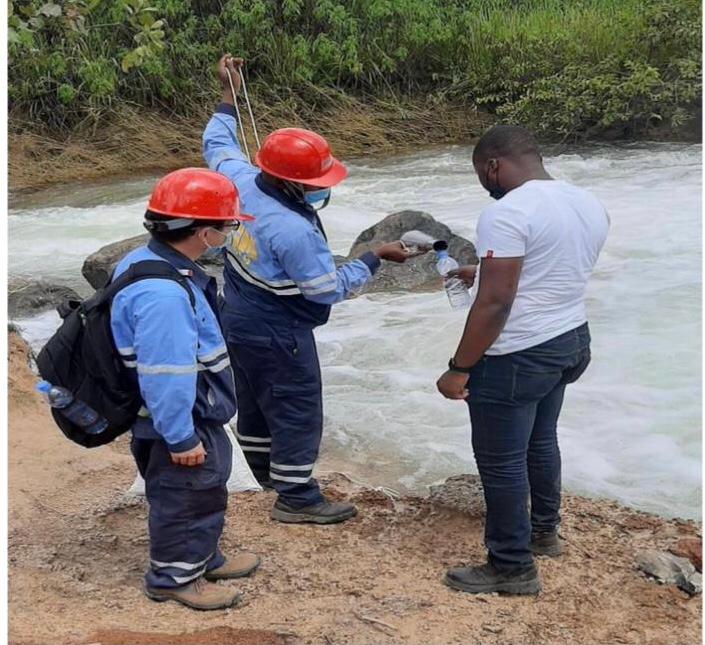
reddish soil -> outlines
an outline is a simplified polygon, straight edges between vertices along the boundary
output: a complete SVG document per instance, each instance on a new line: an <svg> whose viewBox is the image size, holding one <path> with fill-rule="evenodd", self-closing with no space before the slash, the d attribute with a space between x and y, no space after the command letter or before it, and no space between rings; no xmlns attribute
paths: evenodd
<svg viewBox="0 0 705 645"><path fill-rule="evenodd" d="M623 643L672 645L701 642L701 598L645 579L635 568L635 554L645 548L670 549L679 539L700 537L700 525L639 513L610 502L566 496L562 531L566 539L566 553L559 559L538 561L544 591L536 597L471 596L450 590L440 582L446 567L483 559L481 512L460 510L434 497L394 499L335 474L322 477L329 495L356 501L360 516L345 524L327 527L281 525L267 518L274 499L272 493L232 495L222 546L225 552L245 548L263 555L263 565L252 578L232 583L243 591L244 603L228 611L196 612L172 603L154 603L142 596L140 585L148 550L145 502L124 497L136 472L124 440L89 452L65 441L32 391L34 380L28 368L26 349L18 337L10 336L9 517L9 642L16 645L241 644L247 643L374 644L525 643L564 644Z"/></svg>

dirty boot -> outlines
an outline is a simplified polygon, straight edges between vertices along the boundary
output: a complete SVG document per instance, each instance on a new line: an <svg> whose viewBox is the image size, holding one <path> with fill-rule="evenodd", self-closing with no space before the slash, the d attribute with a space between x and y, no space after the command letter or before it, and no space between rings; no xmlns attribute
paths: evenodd
<svg viewBox="0 0 705 645"><path fill-rule="evenodd" d="M253 553L243 552L231 557L227 557L224 564L217 568L207 571L203 576L210 581L238 578L247 576L254 572L259 566L261 561L259 557Z"/></svg>
<svg viewBox="0 0 705 645"><path fill-rule="evenodd" d="M490 593L497 592L511 594L537 594L540 590L540 584L537 570L534 565L525 569L509 571L503 571L496 569L492 564L488 563L481 566L452 568L447 571L444 582L452 588L469 593Z"/></svg>
<svg viewBox="0 0 705 645"><path fill-rule="evenodd" d="M530 549L535 556L545 556L554 558L562 555L562 544L557 531L548 532L532 533L530 545Z"/></svg>
<svg viewBox="0 0 705 645"><path fill-rule="evenodd" d="M353 504L342 502L333 502L323 501L317 504L301 508L295 508L290 506L278 499L275 503L271 512L271 518L284 523L301 523L332 524L345 521L353 517L357 514L357 510Z"/></svg>
<svg viewBox="0 0 705 645"><path fill-rule="evenodd" d="M239 603L241 596L239 592L231 588L211 583L202 578L199 578L186 586L175 588L152 588L145 586L144 591L147 597L158 602L173 600L194 609L201 610L214 610L228 608Z"/></svg>

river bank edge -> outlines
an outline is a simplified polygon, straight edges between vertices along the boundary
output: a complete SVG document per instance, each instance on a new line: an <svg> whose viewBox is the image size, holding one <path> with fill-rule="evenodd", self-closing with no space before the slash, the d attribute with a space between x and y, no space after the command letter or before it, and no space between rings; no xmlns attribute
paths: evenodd
<svg viewBox="0 0 705 645"><path fill-rule="evenodd" d="M44 130L26 119L10 115L8 139L8 159L9 190L15 192L29 192L61 182L101 179L108 176L122 177L155 172L163 172L190 165L202 166L201 139L203 129L212 113L208 110L191 118L121 105L99 123L88 124L66 135ZM367 102L350 100L332 108L298 114L282 104L258 110L257 125L260 136L280 127L304 127L320 133L327 138L335 155L343 159L367 155L390 156L428 146L475 141L493 121L489 115L470 107L447 104L431 105L424 102L408 102L397 104L382 100ZM250 150L256 149L250 125L245 123Z"/></svg>
<svg viewBox="0 0 705 645"><path fill-rule="evenodd" d="M8 145L8 170L9 190L16 193L31 192L54 184L162 172L190 165L202 166L201 134L212 112L208 110L192 118L122 104L114 107L109 116L83 126L67 135L46 130L26 117L11 114L9 120ZM367 156L388 157L434 146L474 143L489 126L500 121L497 117L472 105L407 100L400 102L378 99L365 101L349 98L333 107L318 111L307 109L300 113L285 104L257 108L257 125L261 136L276 128L292 126L309 128L320 133L328 139L334 153L343 159ZM701 119L693 118L677 131L667 128L652 130L643 141L698 143L702 141ZM599 139L580 143L630 143L616 131L607 132ZM254 150L254 140L250 126L245 126L250 147ZM546 143L566 143L557 136Z"/></svg>
<svg viewBox="0 0 705 645"><path fill-rule="evenodd" d="M153 605L138 590L147 550L145 500L124 497L135 473L126 440L89 453L63 438L34 391L27 346L17 334L9 334L9 490L10 642L25 645L43 642L118 645L131 642L160 643L246 643L258 631L256 642L289 643L464 643L470 634L477 643L524 642L561 643L697 643L701 632L701 595L690 596L673 585L660 585L643 577L635 563L643 550L669 551L678 540L702 537L701 523L663 517L630 509L612 501L565 495L562 530L567 552L559 560L539 560L544 591L537 597L469 596L449 590L439 582L446 567L483 559L481 497L447 487L426 497L389 495L337 472L346 465L323 459L318 471L328 496L353 501L361 511L358 519L336 527L287 526L271 522L267 515L274 498L270 492L233 494L222 546L227 552L246 547L264 554L264 566L253 578L237 582L247 599L242 608L205 614L189 612L173 604ZM194 640L175 640L173 633L194 634Z"/></svg>

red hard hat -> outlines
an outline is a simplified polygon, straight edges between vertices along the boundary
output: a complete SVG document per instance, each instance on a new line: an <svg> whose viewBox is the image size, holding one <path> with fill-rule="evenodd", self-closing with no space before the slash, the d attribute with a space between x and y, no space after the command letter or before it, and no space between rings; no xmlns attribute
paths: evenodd
<svg viewBox="0 0 705 645"><path fill-rule="evenodd" d="M332 156L329 145L323 137L311 131L298 128L285 128L274 131L266 137L255 159L256 164L265 172L281 179L323 188L335 186L347 176L347 171L343 164Z"/></svg>
<svg viewBox="0 0 705 645"><path fill-rule="evenodd" d="M184 168L167 174L157 182L149 199L148 210L162 215L177 218L219 220L228 221L234 220L249 221L255 218L240 212L239 195L234 185L227 177L217 172L201 168Z"/></svg>

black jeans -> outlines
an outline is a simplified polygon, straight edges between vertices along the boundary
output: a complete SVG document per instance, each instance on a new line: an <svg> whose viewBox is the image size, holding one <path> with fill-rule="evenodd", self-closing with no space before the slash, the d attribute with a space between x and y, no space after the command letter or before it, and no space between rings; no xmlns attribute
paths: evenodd
<svg viewBox="0 0 705 645"><path fill-rule="evenodd" d="M590 363L590 335L587 323L575 329L534 347L510 354L495 356L486 355L472 368L469 380L469 404L472 427L472 445L483 486L487 510L485 532L485 541L490 562L500 569L519 569L531 566L533 558L529 547L531 532L555 531L560 521L561 460L557 439L557 422L562 405L566 385L577 380ZM530 516L528 506L529 498L531 506Z"/></svg>

